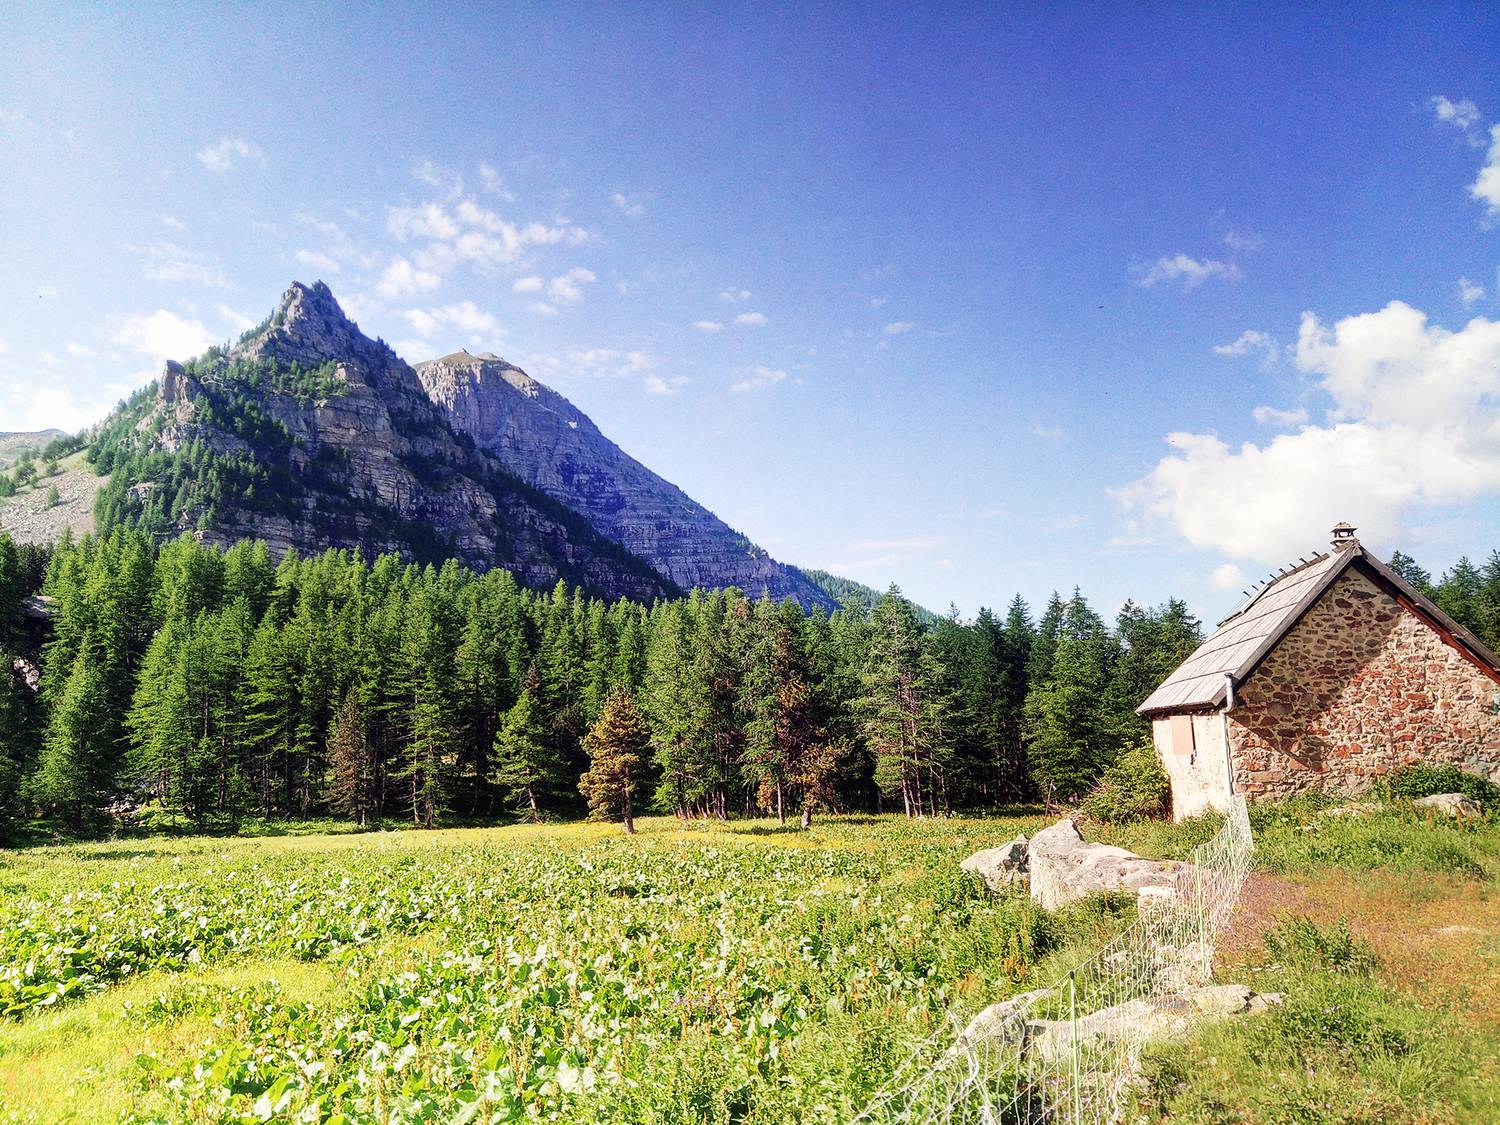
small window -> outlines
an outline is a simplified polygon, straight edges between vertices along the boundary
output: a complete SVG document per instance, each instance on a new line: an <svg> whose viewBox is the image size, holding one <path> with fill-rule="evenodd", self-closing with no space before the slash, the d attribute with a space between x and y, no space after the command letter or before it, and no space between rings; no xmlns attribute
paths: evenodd
<svg viewBox="0 0 1500 1125"><path fill-rule="evenodd" d="M1196 750L1194 726L1191 715L1171 715L1170 724L1171 745L1173 753L1190 757L1195 755Z"/></svg>

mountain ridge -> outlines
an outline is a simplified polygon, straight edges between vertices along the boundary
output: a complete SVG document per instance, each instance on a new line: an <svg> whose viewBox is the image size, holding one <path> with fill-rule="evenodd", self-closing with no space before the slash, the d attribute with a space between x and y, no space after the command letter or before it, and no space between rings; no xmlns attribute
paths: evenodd
<svg viewBox="0 0 1500 1125"><path fill-rule="evenodd" d="M678 487L626 453L566 397L491 352L473 355L463 350L413 367L430 399L445 409L456 431L469 435L480 448L490 451L526 482L578 511L597 531L644 559L681 587L737 586L753 597L794 598L805 607L837 608L837 602L794 566L779 562Z"/></svg>

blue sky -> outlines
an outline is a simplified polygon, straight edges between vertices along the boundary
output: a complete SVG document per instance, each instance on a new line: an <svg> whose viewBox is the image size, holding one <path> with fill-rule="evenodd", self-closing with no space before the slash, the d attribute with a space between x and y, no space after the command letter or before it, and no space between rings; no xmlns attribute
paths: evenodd
<svg viewBox="0 0 1500 1125"><path fill-rule="evenodd" d="M615 440L783 559L905 589L928 606L966 611L1079 585L1103 610L1177 593L1214 618L1267 568L1322 546L1332 522L1349 518L1383 556L1398 544L1435 569L1500 543L1500 66L1500 12L1479 6L1325 9L1015 5L988 11L895 5L523 7L376 14L360 8L0 6L7 39L0 75L0 429L85 425L161 367L262 318L291 279L325 279L359 323L414 361L463 347L497 352L568 395Z"/></svg>

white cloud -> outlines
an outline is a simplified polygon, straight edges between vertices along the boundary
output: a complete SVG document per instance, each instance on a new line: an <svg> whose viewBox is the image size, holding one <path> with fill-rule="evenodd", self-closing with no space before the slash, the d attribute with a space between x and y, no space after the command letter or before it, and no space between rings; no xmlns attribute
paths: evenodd
<svg viewBox="0 0 1500 1125"><path fill-rule="evenodd" d="M1302 425L1308 421L1309 416L1306 408L1282 409L1260 404L1253 409L1254 420L1258 423L1283 428Z"/></svg>
<svg viewBox="0 0 1500 1125"><path fill-rule="evenodd" d="M154 361L161 362L168 359L185 360L199 355L219 339L197 319L185 319L163 308L150 314L127 317L116 324L113 339L119 344Z"/></svg>
<svg viewBox="0 0 1500 1125"><path fill-rule="evenodd" d="M413 167L412 174L419 182L454 196L462 193L463 187L462 176L455 170L428 160L421 160Z"/></svg>
<svg viewBox="0 0 1500 1125"><path fill-rule="evenodd" d="M658 395L668 395L675 394L682 387L691 382L687 376L676 376L668 379L653 373L647 375L643 381L643 386L647 393Z"/></svg>
<svg viewBox="0 0 1500 1125"><path fill-rule="evenodd" d="M1243 588L1245 583L1245 575L1239 566L1229 563L1225 563L1214 568L1210 576L1211 583L1216 587L1223 589Z"/></svg>
<svg viewBox="0 0 1500 1125"><path fill-rule="evenodd" d="M425 243L412 253L417 266L439 275L464 262L481 267L517 263L529 248L547 245L581 245L590 239L587 231L570 223L518 225L465 197L452 206L432 202L390 208L386 224L390 234L403 241L420 241Z"/></svg>
<svg viewBox="0 0 1500 1125"><path fill-rule="evenodd" d="M1466 307L1470 307L1484 298L1486 292L1484 286L1465 277L1461 277L1458 282L1459 295L1461 300Z"/></svg>
<svg viewBox="0 0 1500 1125"><path fill-rule="evenodd" d="M513 292L520 294L541 292L545 284L541 277L533 275L517 279L512 286Z"/></svg>
<svg viewBox="0 0 1500 1125"><path fill-rule="evenodd" d="M441 283L441 279L437 274L417 267L405 257L396 257L384 270L377 285L377 291L387 298L402 298L430 291Z"/></svg>
<svg viewBox="0 0 1500 1125"><path fill-rule="evenodd" d="M1236 254L1247 254L1259 250L1264 244L1264 237L1256 233L1238 228L1231 228L1223 237L1223 241L1226 247Z"/></svg>
<svg viewBox="0 0 1500 1125"><path fill-rule="evenodd" d="M741 288L731 287L722 291L719 295L719 299L727 303L741 303L748 300L751 295L751 291Z"/></svg>
<svg viewBox="0 0 1500 1125"><path fill-rule="evenodd" d="M105 416L113 404L134 388L125 384L80 384L75 381L51 378L38 385L34 380L11 380L0 376L0 408L8 426L24 431L56 427L74 434Z"/></svg>
<svg viewBox="0 0 1500 1125"><path fill-rule="evenodd" d="M176 231L181 232L186 230L186 224L171 215L162 214L157 217L162 224Z"/></svg>
<svg viewBox="0 0 1500 1125"><path fill-rule="evenodd" d="M1475 200L1486 204L1491 214L1500 214L1500 125L1493 125L1490 130L1490 144L1485 164L1480 171L1476 180L1469 188L1470 194Z"/></svg>
<svg viewBox="0 0 1500 1125"><path fill-rule="evenodd" d="M89 359L94 357L98 354L96 349L75 341L67 343L66 350L70 356L83 359Z"/></svg>
<svg viewBox="0 0 1500 1125"><path fill-rule="evenodd" d="M1184 290L1192 290L1211 278L1236 279L1242 275L1236 263L1207 259L1200 260L1181 253L1171 256L1164 256L1149 266L1136 268L1138 285L1149 288L1163 282L1181 281Z"/></svg>
<svg viewBox="0 0 1500 1125"><path fill-rule="evenodd" d="M1213 350L1215 354L1228 357L1242 357L1259 355L1262 368L1268 370L1275 366L1280 356L1280 348L1276 340L1269 334L1255 329L1247 329L1231 343L1214 346Z"/></svg>
<svg viewBox="0 0 1500 1125"><path fill-rule="evenodd" d="M876 538L851 541L848 546L849 550L860 552L871 551L900 552L905 553L932 551L946 546L947 539L937 536L915 536L900 538Z"/></svg>
<svg viewBox="0 0 1500 1125"><path fill-rule="evenodd" d="M884 325L882 331L887 335L898 335L908 333L913 330L916 326L915 322L907 321L895 321Z"/></svg>
<svg viewBox="0 0 1500 1125"><path fill-rule="evenodd" d="M223 303L217 303L214 310L218 316L235 330L242 333L253 327L256 322L244 314Z"/></svg>
<svg viewBox="0 0 1500 1125"><path fill-rule="evenodd" d="M615 207L628 217L639 217L644 211L643 204L626 196L621 193L617 192L612 194L611 201Z"/></svg>
<svg viewBox="0 0 1500 1125"><path fill-rule="evenodd" d="M534 314L544 316L550 317L558 315L558 311L556 307L545 302L539 301L527 304L527 309Z"/></svg>
<svg viewBox="0 0 1500 1125"><path fill-rule="evenodd" d="M555 302L567 304L581 303L584 299L582 285L594 283L598 279L593 272L585 268L574 267L562 275L553 278L548 289L549 297Z"/></svg>
<svg viewBox="0 0 1500 1125"><path fill-rule="evenodd" d="M461 229L458 223L442 205L430 202L414 207L398 207L391 210L387 222L388 231L398 239L425 238L437 240L444 240L456 238Z"/></svg>
<svg viewBox="0 0 1500 1125"><path fill-rule="evenodd" d="M1175 450L1143 478L1115 492L1132 517L1132 532L1165 526L1195 547L1217 549L1235 558L1278 562L1318 545L1325 530L1342 518L1353 522L1376 544L1388 545L1409 526L1409 516L1430 508L1500 494L1500 323L1477 317L1457 332L1429 324L1425 313L1395 300L1377 312L1347 317L1329 327L1310 312L1303 315L1295 354L1296 364L1330 400L1329 421L1234 448L1212 433L1173 433L1166 440Z"/></svg>
<svg viewBox="0 0 1500 1125"><path fill-rule="evenodd" d="M1067 437L1067 432L1063 427L1046 425L1038 422L1033 422L1029 427L1030 433L1035 437L1051 441L1060 441Z"/></svg>
<svg viewBox="0 0 1500 1125"><path fill-rule="evenodd" d="M224 288L227 282L221 270L202 254L184 249L169 241L161 241L133 248L147 258L142 270L144 279L162 282L180 282Z"/></svg>
<svg viewBox="0 0 1500 1125"><path fill-rule="evenodd" d="M692 328L700 332L707 333L715 333L721 331L725 325L720 322L705 319L693 322Z"/></svg>
<svg viewBox="0 0 1500 1125"><path fill-rule="evenodd" d="M763 365L758 365L749 369L746 375L731 385L731 391L738 393L754 392L768 388L784 381L789 377L785 370L773 369Z"/></svg>
<svg viewBox="0 0 1500 1125"><path fill-rule="evenodd" d="M1465 133L1472 143L1482 146L1483 142L1477 129L1480 121L1480 113L1475 103L1469 99L1462 99L1455 102L1441 95L1430 98L1428 104L1439 120L1453 125Z"/></svg>
<svg viewBox="0 0 1500 1125"><path fill-rule="evenodd" d="M340 264L333 258L327 254L320 251L304 249L299 249L295 254L295 258L298 263L323 272L331 274L340 272Z"/></svg>
<svg viewBox="0 0 1500 1125"><path fill-rule="evenodd" d="M505 189L504 180L498 170L487 162L481 161L478 167L481 185L484 191L500 195L507 200L512 198Z"/></svg>
<svg viewBox="0 0 1500 1125"><path fill-rule="evenodd" d="M213 172L222 174L230 171L239 163L246 161L254 161L263 165L265 161L265 154L260 148L242 139L223 138L215 145L208 146L197 153L197 158L203 166Z"/></svg>
<svg viewBox="0 0 1500 1125"><path fill-rule="evenodd" d="M481 338L498 336L501 332L500 325L493 315L480 309L471 299L447 306L427 309L415 308L405 310L403 314L421 338L431 339L445 332L454 332L466 335L471 343L477 343Z"/></svg>
<svg viewBox="0 0 1500 1125"><path fill-rule="evenodd" d="M768 318L763 314L759 312L748 312L740 314L735 317L735 324L745 326L762 326L768 324Z"/></svg>

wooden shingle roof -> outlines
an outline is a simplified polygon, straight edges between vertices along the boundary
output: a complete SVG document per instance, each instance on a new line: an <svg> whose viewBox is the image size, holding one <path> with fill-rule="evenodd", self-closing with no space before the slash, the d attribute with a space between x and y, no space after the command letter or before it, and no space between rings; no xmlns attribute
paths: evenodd
<svg viewBox="0 0 1500 1125"><path fill-rule="evenodd" d="M1283 572L1256 591L1136 709L1143 716L1217 709L1226 701L1228 681L1238 686L1334 582L1352 565L1358 563L1444 633L1474 661L1494 675L1500 670L1500 660L1466 629L1455 622L1425 596L1354 541Z"/></svg>

